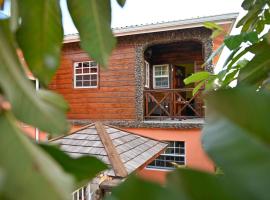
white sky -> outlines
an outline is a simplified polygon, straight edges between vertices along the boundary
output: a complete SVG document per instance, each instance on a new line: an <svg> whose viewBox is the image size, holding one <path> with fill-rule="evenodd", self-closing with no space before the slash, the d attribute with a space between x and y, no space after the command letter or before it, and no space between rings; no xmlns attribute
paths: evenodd
<svg viewBox="0 0 270 200"><path fill-rule="evenodd" d="M116 27L139 24L151 23L165 21L169 21L181 19L190 18L201 16L208 16L227 13L239 12L241 7L240 7L242 0L126 0L126 5L122 9L116 2L116 0L111 0L112 4L112 27ZM61 4L63 12L63 21L65 30L65 34L69 34L76 33L76 29L73 24L67 11L65 0L61 0Z"/></svg>

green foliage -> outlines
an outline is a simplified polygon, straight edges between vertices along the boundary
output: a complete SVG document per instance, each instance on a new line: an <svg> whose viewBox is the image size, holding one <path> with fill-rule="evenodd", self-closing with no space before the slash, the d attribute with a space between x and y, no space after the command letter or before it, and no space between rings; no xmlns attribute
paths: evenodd
<svg viewBox="0 0 270 200"><path fill-rule="evenodd" d="M210 77L209 76L212 74L210 73L205 71L201 71L203 72L200 72L193 74L187 78L185 80L184 78L184 83L187 85L191 83L198 82L206 79Z"/></svg>
<svg viewBox="0 0 270 200"><path fill-rule="evenodd" d="M0 199L67 199L71 198L71 194L76 188L78 182L85 183L107 167L95 158L84 157L77 159L73 159L53 147L43 146L43 148L33 143L18 127L18 122L23 122L51 134L66 134L69 128L66 118L67 105L63 97L45 89L36 91L32 84L29 80L17 52L21 49L30 72L39 79L42 85L46 88L54 75L59 65L59 61L63 39L63 28L59 0L50 0L46 1L40 0L11 0L11 18L0 21L0 140ZM71 2L70 10L76 20L75 24L81 27L85 25L85 19L91 19L83 31L80 27L79 29L83 45L88 48L88 52L100 63L105 65L115 42L110 29L110 1L104 0L97 2L92 1L91 13L80 6L82 13L77 14L77 7ZM90 41L85 31L94 32ZM75 4L85 6L86 3L79 4ZM124 0L119 3L124 4Z"/></svg>
<svg viewBox="0 0 270 200"><path fill-rule="evenodd" d="M19 45L23 52L25 60L27 61L28 65L35 77L37 77L42 84L48 85L59 65L59 62L61 50L61 46L63 38L63 33L61 12L59 2L58 0L21 0L17 1L18 5L19 16L21 21L17 34L17 40ZM31 8L31 11L28 9Z"/></svg>
<svg viewBox="0 0 270 200"><path fill-rule="evenodd" d="M88 181L93 178L101 171L107 169L107 167L105 164L93 157L86 156L77 158L74 159L69 156L63 152L58 148L55 146L43 144L39 145L63 168L65 172L73 174L73 175L80 184L83 181Z"/></svg>
<svg viewBox="0 0 270 200"><path fill-rule="evenodd" d="M222 34L227 34L223 31L225 30L220 26L212 22L205 22L204 24L204 28L205 27L212 30L212 34L211 37L212 39Z"/></svg>
<svg viewBox="0 0 270 200"><path fill-rule="evenodd" d="M67 0L67 2L70 13L75 25L79 32L81 41L81 47L95 60L103 67L107 67L108 61L109 56L116 43L113 37L112 31L110 27L111 19L110 0L80 0L79 4L77 0Z"/></svg>
<svg viewBox="0 0 270 200"><path fill-rule="evenodd" d="M5 173L5 177L3 187L3 195L8 199L17 199L18 197L21 199L68 199L69 196L73 189L72 182L73 182L72 178L61 170L59 166L53 160L34 144L17 128L15 120L11 113L7 112L2 112L0 116L0 128L1 132L0 137L0 165Z"/></svg>
<svg viewBox="0 0 270 200"><path fill-rule="evenodd" d="M234 35L229 37L224 40L225 45L231 50L233 50L238 49L240 45L244 42L248 42L255 43L259 41L257 32L250 32L248 33L242 33L238 35Z"/></svg>
<svg viewBox="0 0 270 200"><path fill-rule="evenodd" d="M267 145L269 136L265 136L270 133L267 127L269 116L269 105L265 104L270 95L268 92L258 93L258 91L256 96L254 89L250 88L240 88L222 90L207 94L207 123L203 131L204 132L203 141L204 147L210 157L214 160L216 164L222 168L224 175L229 184L234 185L235 191L232 191L240 197L237 199L270 199L270 194L267 190L270 183L269 175L270 159L270 152L269 145ZM263 102L262 105L251 105L251 99L258 104ZM230 109L226 101L231 102ZM258 107L260 108L255 112ZM247 98L251 98L249 101Z"/></svg>
<svg viewBox="0 0 270 200"><path fill-rule="evenodd" d="M126 0L117 0L118 3L122 8L125 4Z"/></svg>
<svg viewBox="0 0 270 200"><path fill-rule="evenodd" d="M11 103L14 114L19 120L28 124L38 127L42 130L51 133L57 134L66 132L68 129L65 113L63 111L63 106L67 107L63 99L59 96L50 92L50 98L54 98L50 102L43 99L48 98L43 95L37 94L34 88L31 84L27 79L17 56L15 48L15 43L12 34L9 29L9 20L2 20L0 23L1 28L0 31L0 62L1 66L0 81L1 88L7 100ZM55 98L57 98L57 102L61 103L61 107L55 105Z"/></svg>

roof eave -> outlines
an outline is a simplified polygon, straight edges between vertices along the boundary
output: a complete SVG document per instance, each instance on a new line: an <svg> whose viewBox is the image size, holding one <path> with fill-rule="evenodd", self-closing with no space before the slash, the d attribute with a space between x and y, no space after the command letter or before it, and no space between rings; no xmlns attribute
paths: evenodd
<svg viewBox="0 0 270 200"><path fill-rule="evenodd" d="M240 13L233 13L229 14L226 14L213 16L205 17L190 19L161 23L153 24L138 26L134 26L123 28L113 29L113 33L115 37L119 37L124 36L141 34L157 32L186 29L192 28L203 27L205 22L214 22L220 25L223 24L232 23L234 24L239 14ZM77 42L80 40L78 33L73 35L69 35L65 36L64 41L64 43L68 43Z"/></svg>

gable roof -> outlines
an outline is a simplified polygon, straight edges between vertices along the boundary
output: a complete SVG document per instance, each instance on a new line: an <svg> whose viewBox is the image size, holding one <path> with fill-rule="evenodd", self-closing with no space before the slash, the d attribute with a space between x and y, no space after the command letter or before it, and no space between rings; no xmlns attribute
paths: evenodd
<svg viewBox="0 0 270 200"><path fill-rule="evenodd" d="M116 37L123 36L140 34L158 32L174 30L186 29L190 28L203 27L205 22L214 22L218 24L234 23L239 14L240 13L229 13L227 14L218 15L210 16L198 17L194 18L177 20L173 21L164 22L160 22L148 24L135 25L122 27L118 27L112 28L113 32ZM65 35L64 39L64 43L78 42L80 40L78 32L74 34L71 34Z"/></svg>
<svg viewBox="0 0 270 200"><path fill-rule="evenodd" d="M108 165L110 169L103 173L110 176L121 177L125 177L142 166L148 163L158 156L166 147L168 143L160 142L155 140L130 133L131 132L124 131L115 127L103 125L99 122L87 126L69 135L59 138L52 140L52 143L59 144L61 149L68 154L73 157L79 157L85 155L90 155L96 157Z"/></svg>

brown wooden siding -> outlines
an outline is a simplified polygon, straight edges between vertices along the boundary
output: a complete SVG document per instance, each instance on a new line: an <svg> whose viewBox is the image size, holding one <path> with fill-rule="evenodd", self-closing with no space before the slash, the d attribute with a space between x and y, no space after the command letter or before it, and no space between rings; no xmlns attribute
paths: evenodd
<svg viewBox="0 0 270 200"><path fill-rule="evenodd" d="M73 87L73 63L77 61L83 61L90 60L86 53L81 50L76 42L72 44L65 44L63 50L60 67L50 86L51 90L55 90L64 96L70 106L70 110L67 116L71 119L103 120L135 120L135 116L136 112L135 107L135 76L134 72L135 60L135 50L133 45L123 45L119 44L117 48L113 52L111 57L110 57L108 69L100 69L99 82L98 88L82 88L78 89Z"/></svg>

